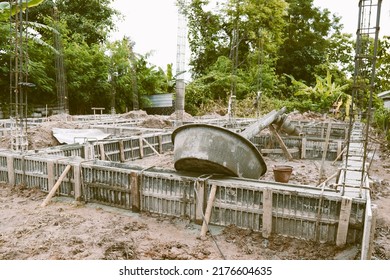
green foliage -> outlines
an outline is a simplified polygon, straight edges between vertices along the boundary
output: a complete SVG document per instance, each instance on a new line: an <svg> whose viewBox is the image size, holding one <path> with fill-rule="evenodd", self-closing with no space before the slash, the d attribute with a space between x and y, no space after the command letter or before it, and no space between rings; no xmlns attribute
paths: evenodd
<svg viewBox="0 0 390 280"><path fill-rule="evenodd" d="M295 108L301 111L305 111L307 110L321 112L328 112L334 103L340 100L346 100L346 96L345 91L349 86L349 84L339 85L332 81L332 76L328 70L326 78L319 77L321 76L316 76L316 84L314 87L306 85L306 84L300 81L295 80L292 76L286 75L291 78L292 84L295 88L295 96L300 104L299 108Z"/></svg>
<svg viewBox="0 0 390 280"><path fill-rule="evenodd" d="M46 0L26 0L21 3L21 5L18 0L16 5L15 3L11 4L11 6L9 2L0 2L0 22L3 21L8 21L10 16L14 15L20 11L21 10L25 10L28 8L34 7L39 5Z"/></svg>
<svg viewBox="0 0 390 280"><path fill-rule="evenodd" d="M54 17L54 6L56 6L58 10L58 16L60 20L66 24L68 30L73 34L78 34L78 39L85 42L89 45L103 43L106 41L108 33L115 28L114 17L120 13L110 7L113 0L80 0L76 1L70 0L56 0L55 3L52 1L46 1L42 4L29 12L29 17L31 21L41 22L44 20L44 16L49 16Z"/></svg>
<svg viewBox="0 0 390 280"><path fill-rule="evenodd" d="M374 118L374 122L375 126L381 130L381 131L386 132L390 129L390 109L388 108L384 108L382 105L381 107L376 110L375 109Z"/></svg>
<svg viewBox="0 0 390 280"><path fill-rule="evenodd" d="M390 38L389 36L385 36L379 40L378 49L378 53L376 73L376 83L378 92L382 92L390 89Z"/></svg>
<svg viewBox="0 0 390 280"><path fill-rule="evenodd" d="M282 42L282 31L284 24L283 16L285 11L286 6L284 1L274 0L261 0L257 1L243 0L232 0L220 2L213 11L208 8L210 0L194 0L185 5L183 1L178 1L181 8L187 17L189 29L189 44L192 54L190 61L194 80L206 74L210 71L210 66L214 65L221 56L230 57L232 45L235 44L236 36L238 39L238 63L237 67L244 70L249 69L253 63L258 63L257 58L254 62L250 57L253 51L257 51L260 40L262 43L262 51L265 57L270 63L274 62L274 55L278 48Z"/></svg>
<svg viewBox="0 0 390 280"><path fill-rule="evenodd" d="M279 51L279 58L277 64L276 72L280 75L284 74L293 75L295 79L303 81L309 84L314 83L316 79L314 75L316 66L326 62L327 56L331 45L328 39L332 33L338 33L341 28L338 17L333 16L331 19L331 15L328 9L321 10L313 5L313 0L285 0L289 4L288 9L288 13L285 18L287 24L284 30L286 37Z"/></svg>

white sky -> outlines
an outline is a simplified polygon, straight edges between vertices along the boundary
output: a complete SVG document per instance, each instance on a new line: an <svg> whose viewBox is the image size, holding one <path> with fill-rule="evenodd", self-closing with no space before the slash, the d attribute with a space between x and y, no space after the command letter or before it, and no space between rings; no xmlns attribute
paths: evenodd
<svg viewBox="0 0 390 280"><path fill-rule="evenodd" d="M153 55L148 60L153 64L163 68L165 70L167 64L172 63L175 69L176 63L177 33L178 18L175 0L114 0L113 7L119 10L125 17L125 21L117 23L118 31L112 35L112 39L120 39L125 35L130 37L135 43L135 52L142 54L152 51ZM345 32L355 34L357 29L358 21L358 4L359 0L314 0L314 5L323 8L328 8L333 13L342 17L342 22ZM383 0L381 12L380 35L385 35L390 36L390 0ZM188 60L189 53L185 54Z"/></svg>

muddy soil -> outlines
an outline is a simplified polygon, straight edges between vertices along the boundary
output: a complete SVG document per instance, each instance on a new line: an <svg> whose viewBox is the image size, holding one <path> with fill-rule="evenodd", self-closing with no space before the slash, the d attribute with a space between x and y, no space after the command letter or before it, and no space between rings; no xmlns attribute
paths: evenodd
<svg viewBox="0 0 390 280"><path fill-rule="evenodd" d="M35 188L13 187L0 184L0 259L26 260L66 259L64 260L105 259L111 260L124 259L151 260L216 260L225 259L236 260L245 259L249 260L264 259L279 260L308 259L312 260L345 259L359 259L359 248L355 247L338 248L329 244L323 244L279 236L264 239L260 233L241 229L234 226L223 227L212 227L211 233L204 239L199 238L200 226L186 219L175 218L146 213L136 214L129 211L92 204L85 204L68 199L55 197L48 206L42 208L40 205L47 194ZM377 158L372 165L373 175L378 176L373 188L374 203L378 205L379 213L375 238L374 259L390 259L390 192L389 177L390 159ZM314 182L318 179L310 175L305 177L312 179L300 179L305 169L312 165L313 170L317 168L315 164L295 160L289 163L295 165L294 171L298 176L292 175L291 180L297 182L304 180ZM161 165L167 167L173 165L169 159L172 155L168 154L158 157ZM276 163L277 159L271 159Z"/></svg>
<svg viewBox="0 0 390 280"><path fill-rule="evenodd" d="M127 211L91 204L84 204L61 198L56 198L47 206L43 208L39 206L47 195L36 188L11 187L4 185L0 185L0 259L23 260L43 260L50 259L75 260L94 259L121 260L125 259L150 260L169 260L242 259L333 259L341 250L329 245L276 236L266 240L258 233L248 230L244 230L231 226L224 228L212 227L212 234L203 239L199 239L200 227L186 219L173 218L146 213L136 214Z"/></svg>
<svg viewBox="0 0 390 280"><path fill-rule="evenodd" d="M284 260L303 259L319 260L336 259L360 259L359 247L338 248L334 246L279 236L273 236L268 239L262 238L261 233L245 230L232 226L224 227L212 227L211 233L204 239L199 238L200 226L186 219L173 218L147 213L135 214L129 211L92 204L86 204L67 199L55 197L47 207L39 207L47 194L38 189L19 186L12 187L0 183L0 260L33 260L61 259L70 260L98 259L177 260L203 260L228 259L233 260L280 259ZM371 187L373 202L378 208L378 216L374 244L373 259L390 259L390 152L381 151L373 161L370 172L373 182ZM294 168L289 183L311 185L317 185L320 180L318 172L322 161L295 160L288 162L282 158L264 157L269 168L277 164L290 164ZM74 123L53 121L37 127L29 137L34 149L58 145L50 134L52 127L74 128ZM155 166L164 168L173 169L173 153L169 153L132 162L128 164L139 164L149 167ZM148 126L164 128L170 123L154 118L149 118ZM324 167L324 178L332 175L338 168L327 161ZM0 148L8 148L9 139L1 139ZM272 171L268 171L262 180L274 180ZM135 115L127 114L125 118L138 118L140 111ZM307 115L307 119L312 119L313 115Z"/></svg>

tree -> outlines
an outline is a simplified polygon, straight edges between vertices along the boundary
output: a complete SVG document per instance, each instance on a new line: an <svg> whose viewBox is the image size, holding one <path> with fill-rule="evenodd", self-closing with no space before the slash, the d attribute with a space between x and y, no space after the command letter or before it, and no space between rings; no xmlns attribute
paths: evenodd
<svg viewBox="0 0 390 280"><path fill-rule="evenodd" d="M383 91L390 90L390 37L388 36L384 36L383 38L379 40L378 49L377 63L376 76L376 84L377 88L376 90L378 93Z"/></svg>
<svg viewBox="0 0 390 280"><path fill-rule="evenodd" d="M254 61L248 61L248 55L252 52L257 50L259 39L259 30L260 30L264 45L265 57L272 57L282 41L283 14L286 6L284 1L270 0L261 0L257 1L243 0L231 0L223 1L213 10L209 9L210 0L194 0L185 5L184 1L178 1L178 4L186 16L188 21L189 31L189 43L192 55L190 62L194 79L200 77L208 71L211 66L217 61L220 56L230 57L231 50L233 45L238 43L238 59L239 63L238 67L244 68Z"/></svg>
<svg viewBox="0 0 390 280"><path fill-rule="evenodd" d="M46 16L53 16L53 7L56 6L60 14L60 20L66 24L68 30L73 34L78 34L78 38L90 45L98 43L103 43L106 41L108 33L115 28L114 17L119 15L119 12L111 8L110 4L114 1L112 0L81 0L77 1L69 0L55 0L55 4L53 0L47 0L33 11L31 11L29 17L33 20L39 22L43 22Z"/></svg>
<svg viewBox="0 0 390 280"><path fill-rule="evenodd" d="M328 9L321 10L317 7L313 7L313 0L286 0L288 3L288 13L285 17L286 25L284 32L286 36L283 44L279 50L279 58L277 64L276 71L279 75L284 74L293 75L295 79L303 81L310 84L315 82L315 67L325 62L327 58L327 54L330 48L330 41L327 39L334 33L339 34L341 28L340 19L333 15L332 18Z"/></svg>

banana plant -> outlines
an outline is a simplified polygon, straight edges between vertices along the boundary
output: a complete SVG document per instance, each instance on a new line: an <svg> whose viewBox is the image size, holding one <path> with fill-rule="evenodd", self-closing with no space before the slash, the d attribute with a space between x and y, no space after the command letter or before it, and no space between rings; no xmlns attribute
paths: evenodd
<svg viewBox="0 0 390 280"><path fill-rule="evenodd" d="M0 2L0 21L4 22L9 20L9 17L14 15L23 10L23 11L27 9L38 5L45 1L46 0L21 0L10 3L11 2Z"/></svg>
<svg viewBox="0 0 390 280"><path fill-rule="evenodd" d="M11 16L13 16L19 12L24 11L28 8L31 8L39 5L46 0L15 0L11 5L9 1L5 2L0 2L0 29L3 30L9 29L9 26L7 26ZM35 42L36 44L44 46L52 50L53 52L57 53L57 51L50 45L43 41L39 35L38 29L46 29L54 33L58 33L58 31L50 26L35 22L28 21L27 24L28 25L27 34L28 38ZM3 50L4 53L7 50Z"/></svg>

